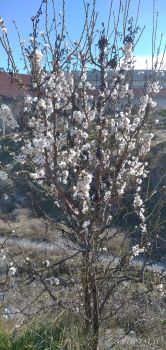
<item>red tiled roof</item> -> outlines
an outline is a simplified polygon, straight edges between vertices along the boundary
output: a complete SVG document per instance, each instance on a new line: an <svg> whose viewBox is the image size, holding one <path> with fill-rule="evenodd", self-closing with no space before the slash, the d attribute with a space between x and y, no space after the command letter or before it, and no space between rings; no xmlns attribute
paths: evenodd
<svg viewBox="0 0 166 350"><path fill-rule="evenodd" d="M28 93L30 93L31 87L31 76L26 74L16 74L14 78L12 75L12 74L0 71L0 94L1 96L14 97L20 97L24 96Z"/></svg>

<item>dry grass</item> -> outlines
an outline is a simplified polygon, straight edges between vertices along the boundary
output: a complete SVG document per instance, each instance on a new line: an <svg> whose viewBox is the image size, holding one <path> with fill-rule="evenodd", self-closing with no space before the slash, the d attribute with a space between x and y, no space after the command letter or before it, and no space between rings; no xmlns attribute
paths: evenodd
<svg viewBox="0 0 166 350"><path fill-rule="evenodd" d="M27 209L18 209L13 211L12 214L1 215L0 224L0 235L5 235L8 233L12 233L16 236L20 238L36 240L41 240L50 241L56 239L60 231L56 229L56 225L55 225L51 227L49 222L47 222L43 218L39 218L35 217L33 213L30 209L26 208Z"/></svg>

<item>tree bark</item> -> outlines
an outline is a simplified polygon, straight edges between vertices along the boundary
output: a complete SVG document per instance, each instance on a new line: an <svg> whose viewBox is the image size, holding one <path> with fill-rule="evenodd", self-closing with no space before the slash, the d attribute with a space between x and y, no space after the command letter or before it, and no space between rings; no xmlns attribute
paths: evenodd
<svg viewBox="0 0 166 350"><path fill-rule="evenodd" d="M84 253L83 252L83 257L82 278L82 283L84 299L83 299L85 315L85 332L88 339L91 344L91 350L97 350L98 346L99 336L99 319L98 298L98 294L96 282L96 278L95 273L92 268L92 259L90 259L90 255L89 251Z"/></svg>
<svg viewBox="0 0 166 350"><path fill-rule="evenodd" d="M99 317L98 300L98 294L96 282L95 273L92 277L92 281L91 286L92 290L93 306L93 312L92 327L93 337L92 350L97 350L98 346L99 336Z"/></svg>

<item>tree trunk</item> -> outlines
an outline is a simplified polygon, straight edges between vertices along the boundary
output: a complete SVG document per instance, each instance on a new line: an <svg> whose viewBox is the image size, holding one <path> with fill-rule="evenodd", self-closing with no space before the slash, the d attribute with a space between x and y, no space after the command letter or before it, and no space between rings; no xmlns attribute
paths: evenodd
<svg viewBox="0 0 166 350"><path fill-rule="evenodd" d="M85 323L86 329L86 333L89 333L91 326L91 320L92 316L91 311L91 305L90 286L89 273L90 267L89 256L89 252L85 252L84 254L83 252L83 261L82 274L82 278L83 296L83 300L85 316L86 320Z"/></svg>
<svg viewBox="0 0 166 350"><path fill-rule="evenodd" d="M98 300L98 294L96 282L95 273L92 277L92 281L91 286L92 290L93 306L93 312L92 327L93 337L92 350L97 350L98 346L99 336L99 317Z"/></svg>
<svg viewBox="0 0 166 350"><path fill-rule="evenodd" d="M91 350L97 350L98 346L99 336L99 320L98 299L98 294L97 289L95 272L93 271L92 264L92 259L90 259L90 253L86 251L83 255L82 279L83 292L84 300L83 298L85 317L86 318L85 325L85 331L87 338L88 336L88 341L91 345Z"/></svg>

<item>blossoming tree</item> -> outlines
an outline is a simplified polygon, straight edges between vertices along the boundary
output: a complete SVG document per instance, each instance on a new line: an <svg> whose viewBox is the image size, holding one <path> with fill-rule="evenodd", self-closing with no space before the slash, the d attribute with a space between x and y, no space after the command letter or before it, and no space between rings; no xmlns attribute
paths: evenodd
<svg viewBox="0 0 166 350"><path fill-rule="evenodd" d="M95 1L91 12L89 5L84 3L85 19L84 27L79 40L75 42L71 41L66 30L65 17L65 2L63 2L63 12L59 15L60 25L57 21L53 6L53 18L50 27L48 16L49 1L43 0L40 8L36 16L32 18L33 31L29 38L29 45L25 48L25 42L20 40L25 67L32 76L32 91L26 96L24 109L25 119L27 123L22 147L17 161L25 164L30 181L37 183L54 200L54 205L62 210L65 217L66 226L70 229L70 233L66 232L69 241L74 245L81 258L80 273L78 277L78 289L79 301L76 306L85 321L86 329L92 336L92 350L97 349L101 321L109 314L108 308L109 302L117 286L130 278L129 268L131 257L150 250L150 244L146 220L144 200L141 196L141 186L143 179L147 177L148 171L147 155L150 150L151 141L153 137L148 121L151 114L156 104L153 100L153 96L160 91L159 79L160 73L157 62L146 78L143 93L136 104L134 97L132 74L134 69L134 49L139 30L136 23L128 18L127 1L123 18L123 24L119 19L115 21L111 32L110 22L108 28L102 24L101 32L96 32L96 25L97 17L95 9ZM116 219L124 207L125 199L130 192L130 208L137 214L142 241L127 252L123 250L118 257L108 252L115 235L110 233ZM8 60L13 73L17 73L4 24L1 19L3 33L0 41L8 55ZM40 32L39 25L42 11L45 11L45 29ZM93 72L93 82L89 82L89 70ZM120 18L123 10L120 6L119 13ZM119 30L121 24L123 28L122 35ZM18 76L14 74L16 81ZM112 14L110 10L110 19Z"/></svg>

